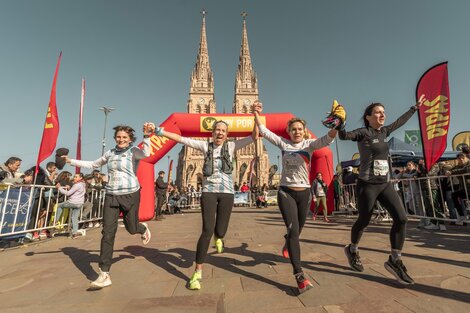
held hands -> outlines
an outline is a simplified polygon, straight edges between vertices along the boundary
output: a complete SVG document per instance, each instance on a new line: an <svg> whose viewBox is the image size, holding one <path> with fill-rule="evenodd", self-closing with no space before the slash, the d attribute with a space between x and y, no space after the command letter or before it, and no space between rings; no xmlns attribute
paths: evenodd
<svg viewBox="0 0 470 313"><path fill-rule="evenodd" d="M263 107L262 103L257 100L253 103L253 111L254 115L258 115L262 113Z"/></svg>
<svg viewBox="0 0 470 313"><path fill-rule="evenodd" d="M145 122L143 125L143 133L148 136L155 132L155 128L156 128L154 123L149 122Z"/></svg>
<svg viewBox="0 0 470 313"><path fill-rule="evenodd" d="M340 104L335 100L334 99L331 111L327 117L327 118L322 121L323 125L328 128L337 130L341 130L344 129L346 122L346 112L343 106Z"/></svg>

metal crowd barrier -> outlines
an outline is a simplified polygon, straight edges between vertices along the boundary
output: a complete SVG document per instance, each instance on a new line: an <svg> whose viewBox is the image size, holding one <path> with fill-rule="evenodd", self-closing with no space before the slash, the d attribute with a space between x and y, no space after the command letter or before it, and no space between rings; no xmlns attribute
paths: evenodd
<svg viewBox="0 0 470 313"><path fill-rule="evenodd" d="M182 194L178 200L172 200L171 197L168 197L168 205L170 206L177 207L181 209L199 209L201 202L201 192L190 192L185 194ZM246 193L237 191L234 194L234 206L251 206L254 202L251 195L251 192Z"/></svg>
<svg viewBox="0 0 470 313"><path fill-rule="evenodd" d="M57 228L58 217L55 214L60 194L55 186L37 185L6 185L0 184L0 239L13 238L20 238L29 233L38 232ZM101 220L105 194L104 190L93 190L87 202L82 206L79 218L79 224L84 223L97 222ZM69 218L60 225L62 229L65 227L70 228L70 220ZM62 202L66 201L67 197L65 196Z"/></svg>
<svg viewBox="0 0 470 313"><path fill-rule="evenodd" d="M464 223L470 223L469 217L470 215L470 174L462 174L464 175L441 176L431 176L415 178L404 178L391 180L402 200L409 217L421 219L429 219L433 221ZM356 189L356 184L342 185L337 208L336 213L344 213L353 214L357 212L356 207L357 200ZM377 203L376 213L385 211L380 203ZM462 212L458 213L457 207L462 208Z"/></svg>

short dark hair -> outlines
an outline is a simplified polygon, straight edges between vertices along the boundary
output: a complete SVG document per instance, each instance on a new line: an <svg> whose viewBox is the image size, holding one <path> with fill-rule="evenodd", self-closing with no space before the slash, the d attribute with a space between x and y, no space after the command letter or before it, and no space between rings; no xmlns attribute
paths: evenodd
<svg viewBox="0 0 470 313"><path fill-rule="evenodd" d="M119 125L113 128L114 132L115 131L114 135L114 139L119 131L123 131L127 133L132 143L136 141L135 133L134 135L135 130L131 127L126 125Z"/></svg>
<svg viewBox="0 0 470 313"><path fill-rule="evenodd" d="M158 175L165 174L165 172L164 171L160 171L159 170Z"/></svg>
<svg viewBox="0 0 470 313"><path fill-rule="evenodd" d="M8 165L16 163L17 161L21 161L19 162L23 161L19 158L17 157L10 157L10 159L9 157L5 163L5 165Z"/></svg>
<svg viewBox="0 0 470 313"><path fill-rule="evenodd" d="M54 162L49 162L46 164L46 168L48 168L52 166L56 166L56 163Z"/></svg>
<svg viewBox="0 0 470 313"><path fill-rule="evenodd" d="M470 147L468 145L464 145L463 147L462 145L461 151L466 154L470 154Z"/></svg>

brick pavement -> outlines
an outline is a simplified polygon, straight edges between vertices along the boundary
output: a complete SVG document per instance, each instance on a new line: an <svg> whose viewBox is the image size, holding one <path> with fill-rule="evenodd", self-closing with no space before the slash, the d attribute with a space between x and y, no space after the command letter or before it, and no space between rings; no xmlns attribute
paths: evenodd
<svg viewBox="0 0 470 313"><path fill-rule="evenodd" d="M330 225L320 221L308 221L301 236L303 268L314 284L314 288L303 295L297 296L290 263L279 255L285 229L277 207L265 209L235 208L226 240L226 252L217 255L211 246L203 273L203 290L191 291L185 288L186 281L193 271L194 252L201 225L200 213L196 210L180 215L174 215L161 222L149 222L153 238L148 246L142 246L139 236L130 236L121 226L118 231L111 275L114 285L99 291L87 291L89 281L96 279L100 237L98 229L88 231L87 236L74 240L63 237L0 252L0 313L36 312L125 312L204 313L208 312L249 313L375 312L470 312L470 227L451 226L445 232L417 230L413 221L409 224L404 253L404 261L417 284L406 288L399 285L383 267L389 251L388 235L389 225L370 225L361 242L361 254L366 270L362 273L349 271L342 247L349 241L350 228L354 219L335 217Z"/></svg>

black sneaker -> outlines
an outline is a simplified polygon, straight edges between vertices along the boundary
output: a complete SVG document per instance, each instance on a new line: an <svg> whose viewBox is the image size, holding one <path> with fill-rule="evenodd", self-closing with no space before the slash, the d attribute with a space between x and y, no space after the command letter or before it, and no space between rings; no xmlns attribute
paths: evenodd
<svg viewBox="0 0 470 313"><path fill-rule="evenodd" d="M359 254L359 252L354 252L356 253L351 252L350 248L350 244L346 246L345 246L344 250L350 266L351 268L352 269L359 272L363 272L364 270Z"/></svg>
<svg viewBox="0 0 470 313"><path fill-rule="evenodd" d="M390 255L388 261L384 263L384 267L396 278L399 283L406 285L412 285L414 284L414 280L408 275L407 270L402 261L398 260L394 263Z"/></svg>

